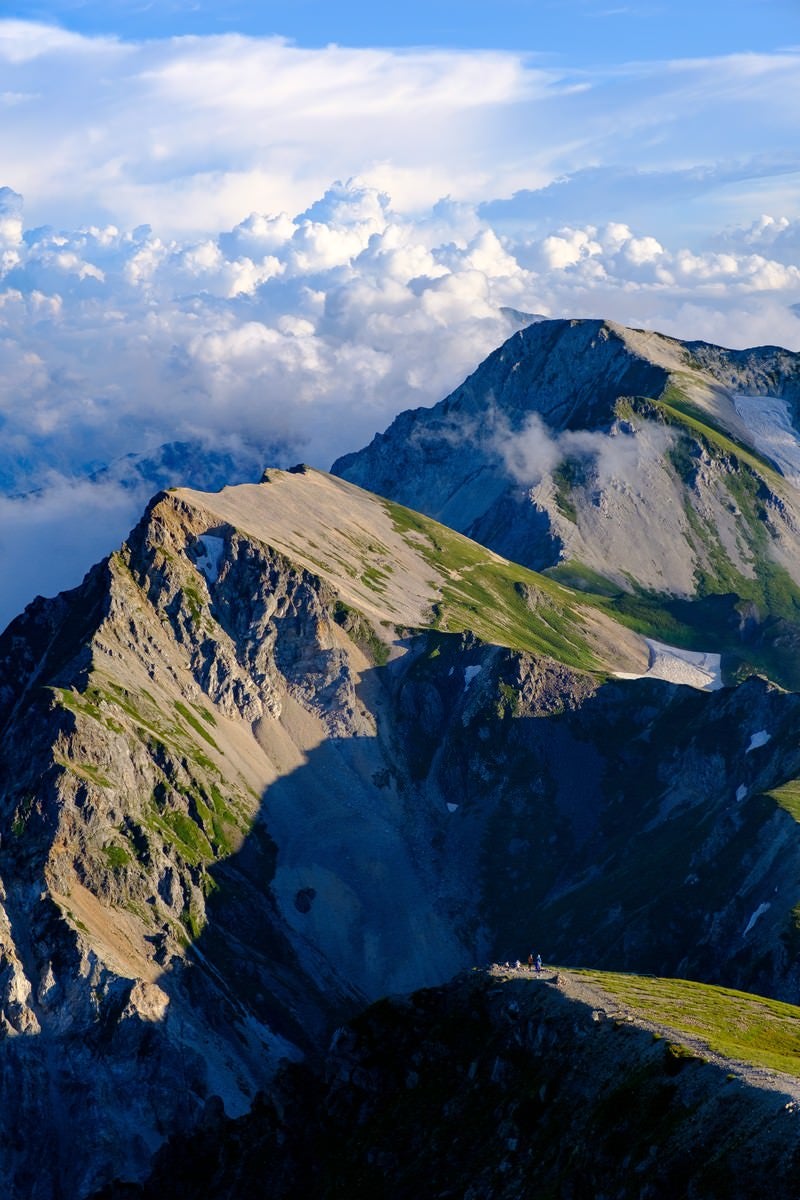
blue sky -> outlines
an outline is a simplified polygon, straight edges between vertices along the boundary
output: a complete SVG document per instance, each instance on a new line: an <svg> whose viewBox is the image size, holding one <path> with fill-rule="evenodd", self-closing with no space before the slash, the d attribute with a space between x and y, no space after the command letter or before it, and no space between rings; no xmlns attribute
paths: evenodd
<svg viewBox="0 0 800 1200"><path fill-rule="evenodd" d="M510 0L491 6L471 0L411 0L394 6L293 0L292 4L98 2L0 2L0 625L35 594L75 583L91 562L120 542L148 497L144 487L123 486L119 468L95 478L100 467L180 439L252 462L306 460L321 467L366 441L404 408L437 402L514 329L512 311L549 316L596 316L732 346L774 343L800 348L800 1Z"/></svg>
<svg viewBox="0 0 800 1200"><path fill-rule="evenodd" d="M304 46L319 47L331 42L354 46L443 46L461 48L495 48L541 52L578 65L619 62L631 58L719 55L740 51L772 51L800 40L800 10L796 0L738 0L734 3L643 0L506 0L492 5L478 0L408 0L400 5L364 4L362 0L308 0L243 2L239 0L161 0L157 2L108 0L64 0L60 3L12 3L0 2L0 15L57 23L80 32L113 34L132 39L184 35L207 35L233 31L257 36L280 34Z"/></svg>

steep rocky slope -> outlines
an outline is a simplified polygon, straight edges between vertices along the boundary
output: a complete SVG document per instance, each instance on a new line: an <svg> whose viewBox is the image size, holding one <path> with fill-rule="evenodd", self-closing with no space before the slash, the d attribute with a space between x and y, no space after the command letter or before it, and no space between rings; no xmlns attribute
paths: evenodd
<svg viewBox="0 0 800 1200"><path fill-rule="evenodd" d="M450 620L462 630L476 597L461 577L495 601L489 630L533 648L543 644L577 661L609 668L612 627L572 613L554 584L535 589L525 572L466 542L447 565L437 567L427 533L397 521L382 502L336 480L301 471L213 497L178 492L156 501L121 552L93 570L77 591L31 606L0 641L0 877L3 881L0 1019L8 1050L0 1097L31 1131L22 1144L9 1130L1 1159L11 1196L79 1195L113 1171L139 1173L166 1130L196 1118L209 1094L220 1095L230 1113L246 1109L281 1057L311 1052L331 1020L389 988L408 988L445 977L472 959L475 947L455 927L427 847L443 812L408 788L422 736L406 696L407 744L397 746L393 659L406 671L421 650L411 628ZM464 692L465 665L496 653L454 635L452 698ZM619 652L630 666L647 658L639 639L624 637ZM78 1148L70 1135L77 1122L85 1132Z"/></svg>
<svg viewBox="0 0 800 1200"><path fill-rule="evenodd" d="M612 1200L729 1200L794 1195L800 1182L800 1145L796 1037L800 1010L700 988L692 989L711 1036L715 1017L736 1025L742 1046L769 1023L774 1041L795 1047L784 1060L792 1075L758 1065L761 1049L748 1050L749 1064L727 1060L668 1024L655 1026L647 1017L647 995L658 1001L663 981L638 980L644 1002L638 1011L620 1003L601 976L590 982L565 971L541 976L497 971L465 977L446 987L380 1003L335 1033L323 1071L289 1070L278 1080L273 1102L264 1098L249 1116L233 1123L209 1111L201 1133L174 1141L160 1154L153 1174L141 1190L118 1184L103 1191L102 1200L203 1195L210 1200L243 1200L268 1195L277 1200L342 1200L353 1197L485 1199L608 1197Z"/></svg>
<svg viewBox="0 0 800 1200"><path fill-rule="evenodd" d="M174 1129L192 1129L218 1095L231 1118L245 1113L284 1059L315 1061L332 1024L383 994L440 983L463 968L537 944L549 955L596 966L689 973L789 997L798 991L799 759L797 697L761 680L707 693L651 678L613 678L647 671L646 643L572 592L421 517L319 472L300 469L212 495L181 490L157 497L121 551L94 569L74 592L32 605L0 638L0 1028L5 1038L0 1104L17 1115L1 1136L0 1157L7 1194L28 1200L85 1195L113 1177L142 1179L152 1152Z"/></svg>
<svg viewBox="0 0 800 1200"><path fill-rule="evenodd" d="M518 562L546 570L602 599L612 597L619 611L657 635L681 625L684 643L716 626L745 672L752 664L793 687L799 684L798 625L800 610L800 448L800 356L773 347L733 352L701 343L688 343L600 321L543 321L515 334L451 395L433 408L404 412L365 449L338 460L332 472L437 518Z"/></svg>

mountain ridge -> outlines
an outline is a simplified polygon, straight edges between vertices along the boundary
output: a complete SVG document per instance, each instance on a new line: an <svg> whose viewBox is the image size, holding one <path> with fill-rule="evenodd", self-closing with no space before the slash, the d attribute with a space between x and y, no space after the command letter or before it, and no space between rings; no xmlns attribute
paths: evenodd
<svg viewBox="0 0 800 1200"><path fill-rule="evenodd" d="M402 562L426 589L464 568L512 571L504 587L522 603L530 630L541 620L568 656L573 643L545 619L555 595L572 604L570 591L544 579L539 597L515 591L526 572L423 520L397 522L397 510L331 477L301 469L210 497L181 490L156 497L123 549L89 573L83 587L50 603L37 601L0 639L4 680L17 680L16 706L6 707L0 767L0 873L5 990L0 997L0 1019L18 1063L7 1084L47 1079L48 1054L59 1053L63 1116L51 1110L42 1128L61 1128L85 1109L72 1093L100 1055L112 1053L131 1109L98 1078L87 1094L126 1145L125 1176L140 1179L160 1136L146 1112L157 1112L159 1128L198 1119L211 1095L221 1095L231 1116L247 1109L284 1058L313 1057L329 1023L382 993L440 981L506 943L546 935L561 957L695 972L730 979L787 995L797 985L798 964L788 951L800 858L795 820L779 801L758 798L800 776L800 754L790 748L797 699L757 680L709 695L653 679L612 681L607 666L593 673L528 650L480 641L462 625L476 596L452 597L443 585L375 624L375 604L401 602L378 572L390 548L403 595ZM88 1138L81 1154L46 1154L38 1142L7 1159L11 1193L45 1199L53 1179L34 1166L42 1158L82 1196L113 1169L104 1138ZM355 513L359 535L309 546L322 576L291 557L297 522L289 491L320 520L322 495L339 534ZM668 834L664 878L654 888L642 866ZM758 723L781 748L780 756L746 751ZM754 848L747 879L732 890L730 871L747 842ZM257 538L254 496L275 516ZM686 765L662 774L658 763L678 747ZM764 906L757 939L740 934L758 905ZM394 626L429 606L428 627ZM460 615L461 629L435 628L450 612ZM348 601L338 599L330 564L336 564ZM696 797L698 769L705 761L705 799ZM42 1120L35 1087L25 1112ZM620 809L637 814L632 827L620 830ZM746 780L746 797L731 811L731 797ZM173 1088L180 1062L189 1087ZM612 899L628 892L631 910ZM16 747L28 747L22 771Z"/></svg>
<svg viewBox="0 0 800 1200"><path fill-rule="evenodd" d="M277 1200L298 1200L313 1193L335 1200L354 1195L443 1198L451 1194L517 1200L532 1195L605 1195L627 1200L646 1194L661 1200L680 1194L694 1200L791 1194L797 1184L798 1077L724 1058L679 1029L648 1020L646 999L635 1005L621 1001L615 990L620 982L658 1000L661 991L679 992L673 981L582 974L547 966L540 977L496 966L467 973L439 989L384 1000L336 1031L329 1048L325 1073L289 1069L279 1080L274 1104L265 1097L249 1116L233 1123L210 1111L202 1132L173 1140L158 1156L153 1174L136 1194L146 1200L166 1193L189 1197L201 1186L215 1200L271 1194ZM727 1004L745 1005L737 1014L741 1040L758 1035L758 1017L769 1011L776 1035L790 1042L799 1011L696 986L692 999L712 1022ZM94 1200L121 1200L133 1193L120 1183L104 1189Z"/></svg>
<svg viewBox="0 0 800 1200"><path fill-rule="evenodd" d="M220 1135L279 1101L287 1078L314 1078L333 1028L376 1000L363 1026L436 1048L449 1040L440 1022L462 1002L446 1000L430 1034L404 1017L429 1000L381 1001L383 996L434 987L474 965L537 945L550 960L608 970L683 975L788 999L800 988L798 694L726 661L709 687L726 620L748 621L747 595L705 594L706 625L692 627L640 588L624 594L579 562L569 565L583 588L535 572L395 501L303 465L214 493L177 489L156 495L125 543L69 594L35 602L0 635L0 1020L8 1061L0 1096L34 1132L24 1145L0 1144L8 1194L28 1200L86 1196L120 1178L139 1188L164 1137ZM617 438L649 438L701 504L728 475L738 483L742 540L760 504L792 495L775 469L687 411L689 393L620 403L620 345L640 336L574 322L562 334L599 339L610 364L597 399L585 377L577 403L612 415ZM350 1059L348 1033L333 1060L347 1071L340 1115L365 1102L379 1124L383 1074L371 1057ZM686 651L653 638L654 613L683 646L692 635L709 670L691 673ZM794 655L790 613L772 631L774 654ZM562 481L562 501L580 517L588 483ZM682 666L670 681L654 674L658 657ZM308 1112L291 1088L283 1096L292 1113ZM514 1028L513 1009L503 1007L496 1030ZM526 392L510 357L506 364L522 402ZM668 409L678 413L679 435L660 421ZM679 453L696 433L698 454ZM753 569L767 552L754 542Z"/></svg>

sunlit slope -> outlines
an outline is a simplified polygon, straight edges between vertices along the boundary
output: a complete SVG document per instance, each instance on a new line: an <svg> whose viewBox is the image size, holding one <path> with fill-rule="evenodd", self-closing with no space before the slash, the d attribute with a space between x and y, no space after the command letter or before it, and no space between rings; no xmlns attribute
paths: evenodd
<svg viewBox="0 0 800 1200"><path fill-rule="evenodd" d="M220 493L197 493L184 488L174 494L219 519L218 537L228 525L267 544L323 579L335 591L343 612L350 606L370 622L377 647L391 643L403 630L433 628L445 632L471 632L488 643L550 656L567 665L597 672L647 670L648 652L643 640L606 615L591 610L578 593L523 566L511 563L479 544L437 522L323 472L305 467L291 471L268 470L263 483L223 489Z"/></svg>
<svg viewBox="0 0 800 1200"><path fill-rule="evenodd" d="M617 404L618 415L637 435L658 428L669 441L657 473L670 479L674 494L670 553L692 567L692 591L679 595L669 586L643 586L631 573L621 584L614 572L614 555L610 552L604 568L594 552L589 516L591 509L588 484L575 480L562 487L559 503L570 507L582 539L570 556L546 571L549 576L585 592L595 604L642 633L691 648L712 646L726 656L726 673L729 681L759 670L787 687L800 687L800 597L797 534L800 525L799 492L761 452L735 439L745 436L733 420L729 429L722 424L727 411L718 392L714 409L700 407L696 391L684 379L683 386L671 385L663 399L631 398ZM640 508L645 529L649 505L643 497ZM663 519L660 537L669 529L669 520Z"/></svg>
<svg viewBox="0 0 800 1200"><path fill-rule="evenodd" d="M702 1057L704 1052L738 1063L780 1072L800 1079L800 1007L741 991L684 980L593 971L575 972L576 981L589 983L608 999L608 1015L613 1018L647 1022L671 1032L677 1044Z"/></svg>

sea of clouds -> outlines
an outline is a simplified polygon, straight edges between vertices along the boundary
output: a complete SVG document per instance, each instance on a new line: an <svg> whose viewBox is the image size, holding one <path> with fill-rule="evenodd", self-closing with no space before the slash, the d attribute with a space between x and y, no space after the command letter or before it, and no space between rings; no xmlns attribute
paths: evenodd
<svg viewBox="0 0 800 1200"><path fill-rule="evenodd" d="M324 468L383 429L400 410L439 401L530 315L602 317L731 346L776 343L800 349L800 222L797 205L798 55L792 51L573 71L529 55L495 51L302 48L279 38L187 37L135 42L80 35L38 22L0 20L0 224L0 627L34 596L76 584L90 564L122 540L155 487L186 481L213 487L302 459Z"/></svg>
<svg viewBox="0 0 800 1200"><path fill-rule="evenodd" d="M130 454L157 458L164 443L184 442L197 449L184 463L176 456L173 481L209 483L198 466L203 450L229 463L231 478L257 478L260 466L305 460L325 469L337 455L361 446L403 409L437 402L531 315L599 316L735 346L769 342L800 347L800 319L790 306L800 298L800 271L796 265L800 222L765 217L745 229L731 230L703 252L667 245L620 222L555 228L537 237L495 230L474 205L443 201L412 217L399 215L386 194L355 180L333 186L302 214L251 214L231 229L203 238L160 237L147 227L124 230L112 225L70 231L26 227L23 197L6 187L0 193L0 559L6 566L0 623L35 594L77 582L83 569L123 538L153 488L152 470L142 478L117 461Z"/></svg>

